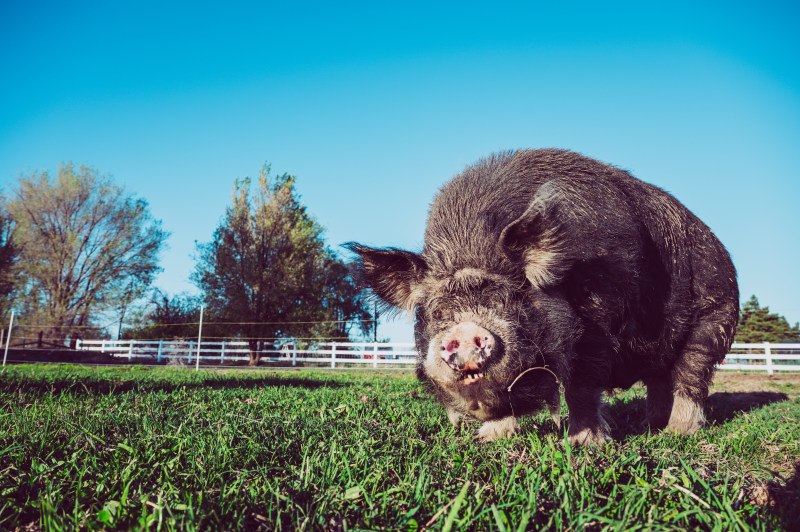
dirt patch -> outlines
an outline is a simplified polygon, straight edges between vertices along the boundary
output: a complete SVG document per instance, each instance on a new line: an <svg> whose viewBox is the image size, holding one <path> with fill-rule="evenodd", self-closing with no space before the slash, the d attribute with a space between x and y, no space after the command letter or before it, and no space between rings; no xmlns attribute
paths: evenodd
<svg viewBox="0 0 800 532"><path fill-rule="evenodd" d="M711 393L718 392L770 392L779 391L786 394L791 397L800 396L800 374L779 374L773 375L728 373L718 372L714 378Z"/></svg>

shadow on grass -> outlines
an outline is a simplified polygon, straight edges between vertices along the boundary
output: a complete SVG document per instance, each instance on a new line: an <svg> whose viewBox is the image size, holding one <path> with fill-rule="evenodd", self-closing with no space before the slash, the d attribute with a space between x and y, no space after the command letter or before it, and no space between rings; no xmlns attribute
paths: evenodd
<svg viewBox="0 0 800 532"><path fill-rule="evenodd" d="M788 400L789 398L786 394L775 392L718 392L710 395L707 401L705 411L708 425L716 425L725 423L741 413L748 412L771 404Z"/></svg>
<svg viewBox="0 0 800 532"><path fill-rule="evenodd" d="M758 502L775 506L786 530L796 530L800 529L800 459L795 464L794 474L786 482L776 481L769 482L767 486L768 500Z"/></svg>
<svg viewBox="0 0 800 532"><path fill-rule="evenodd" d="M786 394L775 392L718 392L710 395L706 402L705 409L707 425L711 426L723 424L744 413L778 402L786 401L790 398ZM606 417L612 429L612 438L619 440L647 433L650 429L646 419L646 398L636 398L628 401L616 401L606 405L605 410Z"/></svg>
<svg viewBox="0 0 800 532"><path fill-rule="evenodd" d="M161 392L170 393L182 389L192 390L205 389L253 389L280 386L313 390L320 388L343 388L351 385L351 383L328 380L276 376L274 377L248 378L223 378L184 382L150 381L109 379L110 380L90 379L60 379L48 380L25 377L0 381L0 390L10 393L20 394L31 393L44 393L55 395L70 393L78 395L98 395L121 394L131 392Z"/></svg>
<svg viewBox="0 0 800 532"><path fill-rule="evenodd" d="M646 419L646 400L643 398L635 398L628 401L618 400L605 405L604 410L604 414L611 428L611 437L615 440L621 440L630 437L647 433L649 429Z"/></svg>

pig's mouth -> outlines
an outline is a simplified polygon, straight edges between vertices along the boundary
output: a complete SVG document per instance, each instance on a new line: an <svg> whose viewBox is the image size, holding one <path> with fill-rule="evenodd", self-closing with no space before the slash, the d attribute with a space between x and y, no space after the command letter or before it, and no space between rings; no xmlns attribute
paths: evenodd
<svg viewBox="0 0 800 532"><path fill-rule="evenodd" d="M456 384L463 385L471 385L484 380L489 380L490 376L487 370L489 360L484 360L479 363L472 362L460 366L453 363L446 364L453 372L453 380Z"/></svg>
<svg viewBox="0 0 800 532"><path fill-rule="evenodd" d="M497 349L491 353L488 349L473 349L464 353L452 354L447 358L443 360L452 373L448 381L456 385L463 386L471 386L477 383L491 380L490 370L494 364L499 361L499 357L502 353L502 349Z"/></svg>
<svg viewBox="0 0 800 532"><path fill-rule="evenodd" d="M481 381L487 378L487 374L481 369L477 369L475 370L465 370L461 371L457 370L459 374L456 380L458 383L462 383L468 385Z"/></svg>
<svg viewBox="0 0 800 532"><path fill-rule="evenodd" d="M460 388L465 393L470 389L469 395L484 389L493 378L495 365L503 359L503 345L499 338L482 327L470 322L465 322L457 325L439 337L430 342L426 364L429 369L428 374L431 378L452 389Z"/></svg>

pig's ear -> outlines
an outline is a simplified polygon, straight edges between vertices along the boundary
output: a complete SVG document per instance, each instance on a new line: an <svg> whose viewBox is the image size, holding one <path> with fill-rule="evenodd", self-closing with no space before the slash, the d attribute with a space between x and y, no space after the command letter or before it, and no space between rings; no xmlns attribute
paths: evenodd
<svg viewBox="0 0 800 532"><path fill-rule="evenodd" d="M361 257L355 261L360 282L370 287L377 296L390 305L408 311L413 310L418 303L415 293L427 269L425 262L419 255L403 250L392 248L378 249L366 247L356 243L344 243L344 247L356 253Z"/></svg>
<svg viewBox="0 0 800 532"><path fill-rule="evenodd" d="M526 277L534 286L543 287L556 284L568 268L564 246L564 230L560 221L561 215L560 200L557 186L549 181L540 187L525 212L503 229L498 244L499 250L513 261L523 262Z"/></svg>

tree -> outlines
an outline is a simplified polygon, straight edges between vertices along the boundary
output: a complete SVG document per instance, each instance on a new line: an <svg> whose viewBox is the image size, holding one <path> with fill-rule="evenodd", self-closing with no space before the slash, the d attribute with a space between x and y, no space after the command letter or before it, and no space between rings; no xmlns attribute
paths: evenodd
<svg viewBox="0 0 800 532"><path fill-rule="evenodd" d="M197 336L200 308L199 298L185 294L170 296L157 288L152 291L151 296L145 308L133 319L135 325L125 330L121 337L127 338L144 339L185 338ZM206 333L212 332L207 328Z"/></svg>
<svg viewBox="0 0 800 532"><path fill-rule="evenodd" d="M129 195L108 176L86 166L75 167L72 163L62 163L54 180L46 171L20 177L15 193L9 204L9 210L15 223L14 242L20 252L20 265L25 277L25 316L28 322L37 322L48 331L48 337L60 342L78 334L81 328L91 325L96 314L117 307L121 299L137 297L150 285L159 268L158 255L168 235L151 215L146 200Z"/></svg>
<svg viewBox="0 0 800 532"><path fill-rule="evenodd" d="M295 177L286 173L271 179L269 165L265 165L261 170L255 192L251 196L249 179L235 181L232 201L214 235L213 241L198 245L198 258L192 279L202 292L208 310L218 319L229 323L231 329L248 340L252 365L257 365L260 358L259 340L295 337L314 337L347 336L354 320L367 328L369 316L366 303L352 278L348 269L325 245L321 227L299 202L294 186Z"/></svg>
<svg viewBox="0 0 800 532"><path fill-rule="evenodd" d="M5 319L10 310L12 302L12 295L17 284L18 275L16 269L18 255L16 247L13 242L14 224L6 208L4 197L0 196L0 319Z"/></svg>
<svg viewBox="0 0 800 532"><path fill-rule="evenodd" d="M773 343L788 342L800 342L800 324L796 323L792 328L784 316L769 312L769 307L760 307L759 301L754 294L743 306L740 312L740 318L735 340L741 343L756 343L769 342Z"/></svg>

